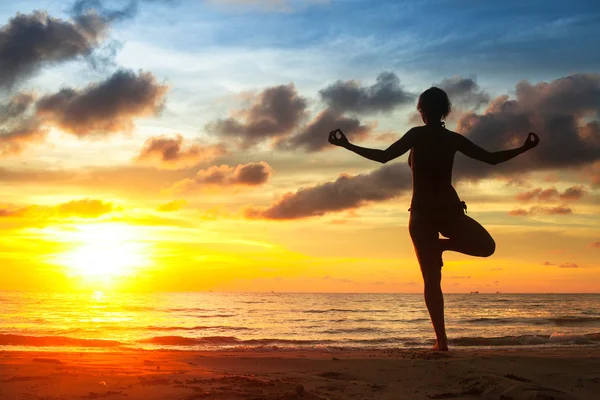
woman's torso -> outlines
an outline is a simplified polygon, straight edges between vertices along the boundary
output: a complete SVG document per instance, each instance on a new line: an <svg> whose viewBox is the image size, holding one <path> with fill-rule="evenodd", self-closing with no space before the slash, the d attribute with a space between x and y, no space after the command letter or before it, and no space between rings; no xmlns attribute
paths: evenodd
<svg viewBox="0 0 600 400"><path fill-rule="evenodd" d="M411 210L422 210L430 212L441 212L445 214L449 212L462 211L460 200L455 190L452 186L452 170L456 148L456 133L450 131L441 126L434 127L430 126L417 127L419 130L415 144L411 150L409 161L412 170L413 184L413 195L411 203Z"/></svg>

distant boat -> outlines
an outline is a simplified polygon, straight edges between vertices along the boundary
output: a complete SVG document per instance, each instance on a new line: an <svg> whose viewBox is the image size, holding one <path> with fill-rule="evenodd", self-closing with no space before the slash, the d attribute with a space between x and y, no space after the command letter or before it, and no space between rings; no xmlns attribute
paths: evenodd
<svg viewBox="0 0 600 400"><path fill-rule="evenodd" d="M472 291L469 293L474 294L479 294L479 292L477 291Z"/></svg>

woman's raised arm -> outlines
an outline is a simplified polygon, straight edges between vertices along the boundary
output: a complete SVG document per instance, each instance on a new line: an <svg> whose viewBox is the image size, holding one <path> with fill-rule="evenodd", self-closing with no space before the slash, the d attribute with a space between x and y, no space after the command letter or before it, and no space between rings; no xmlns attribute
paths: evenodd
<svg viewBox="0 0 600 400"><path fill-rule="evenodd" d="M458 140L457 150L469 157L486 163L494 165L505 162L537 146L540 140L536 133L530 132L524 144L520 147L508 150L490 152L475 144L466 137L457 134Z"/></svg>
<svg viewBox="0 0 600 400"><path fill-rule="evenodd" d="M337 129L330 132L329 137L329 142L333 144L347 149L361 156L374 161L385 163L394 159L404 154L414 146L415 138L415 131L412 129L385 150L367 148L351 144L340 129ZM339 137L336 135L338 134L342 135Z"/></svg>

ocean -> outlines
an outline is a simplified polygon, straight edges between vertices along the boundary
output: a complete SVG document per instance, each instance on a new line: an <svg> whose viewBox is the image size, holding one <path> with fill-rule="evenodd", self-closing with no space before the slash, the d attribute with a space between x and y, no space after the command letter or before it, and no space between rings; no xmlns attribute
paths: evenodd
<svg viewBox="0 0 600 400"><path fill-rule="evenodd" d="M422 295L416 294L236 293L153 293L149 294L93 293L66 294L23 292L0 292L0 350L102 351L120 349L223 350L259 351L264 350L332 350L410 348L432 347L434 335ZM447 334L453 347L539 346L600 346L600 294L445 294Z"/></svg>

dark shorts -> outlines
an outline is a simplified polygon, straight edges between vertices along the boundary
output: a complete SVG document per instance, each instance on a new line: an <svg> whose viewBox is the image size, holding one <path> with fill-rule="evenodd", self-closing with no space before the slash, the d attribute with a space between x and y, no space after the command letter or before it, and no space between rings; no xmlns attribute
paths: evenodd
<svg viewBox="0 0 600 400"><path fill-rule="evenodd" d="M463 223L463 219L471 219L464 214L463 208L440 211L421 210L411 207L411 211L409 223L409 231L415 250L421 268L433 268L437 267L441 268L443 265L439 238L439 234L445 237L449 237L453 236Z"/></svg>

